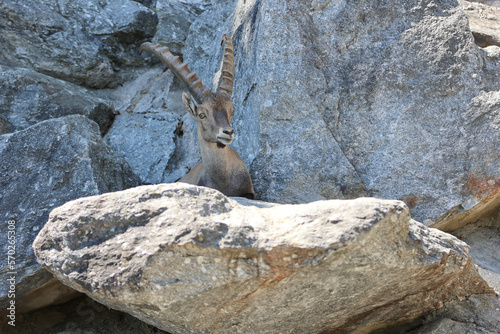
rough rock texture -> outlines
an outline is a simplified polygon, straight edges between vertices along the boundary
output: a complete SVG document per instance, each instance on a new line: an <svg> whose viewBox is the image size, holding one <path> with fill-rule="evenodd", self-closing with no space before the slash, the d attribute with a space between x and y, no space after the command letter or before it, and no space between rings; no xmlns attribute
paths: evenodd
<svg viewBox="0 0 500 334"><path fill-rule="evenodd" d="M187 40L185 59L191 63L190 54L201 54L200 46L212 38L212 48L207 54L207 69L199 71L204 82L210 82L220 59L220 35L224 32L234 37L236 57L236 71L234 97L235 113L233 124L238 135L233 146L249 166L259 199L278 202L305 202L328 198L348 198L364 195L405 200L416 218L429 224L442 218L440 223L476 207L475 216L458 224L464 224L497 205L500 174L499 142L490 139L497 137L499 126L498 92L500 88L498 64L493 62L475 45L465 14L455 1L390 1L382 3L369 0L350 2L255 0L238 3L234 13L226 16L226 24L214 35L214 31L192 30L203 25L213 25L219 16L206 11L191 26L192 31Z"/></svg>
<svg viewBox="0 0 500 334"><path fill-rule="evenodd" d="M203 11L205 11L212 1L206 0L156 0L156 12L157 10L159 20L155 36L155 41L163 44L169 47L171 52L175 54L182 54L185 42L191 25Z"/></svg>
<svg viewBox="0 0 500 334"><path fill-rule="evenodd" d="M168 93L174 75L170 71L165 72L153 69L146 72L133 81L124 85L110 94L115 103L115 107L121 113L116 118L112 128L106 137L106 141L110 144L113 149L123 156L130 165L135 174L139 176L143 183L158 183L162 182L165 170L176 148L174 143L175 131L181 117L169 104Z"/></svg>
<svg viewBox="0 0 500 334"><path fill-rule="evenodd" d="M138 59L136 49L138 40L153 36L157 22L157 17L151 10L135 1L123 0L114 1L82 0L69 0L53 1L41 0L26 2L11 0L4 0L0 4L0 64L15 67L26 67L59 78L86 86L100 88L117 84L119 80L114 70L124 65L133 65ZM125 46L133 43L131 47Z"/></svg>
<svg viewBox="0 0 500 334"><path fill-rule="evenodd" d="M7 271L16 271L16 300L44 283L52 277L37 264L31 246L35 237L46 222L50 211L70 200L84 196L95 195L105 192L115 191L138 185L139 181L124 160L102 141L97 124L82 115L73 115L41 122L24 130L0 136L0 229L6 232L9 219L15 221L16 241L15 270L4 267L0 276L0 304L3 308L8 301L6 296L8 290ZM2 254L7 254L7 243L2 241Z"/></svg>
<svg viewBox="0 0 500 334"><path fill-rule="evenodd" d="M484 4L462 0L459 1L465 12L469 20L470 28L476 40L476 43L482 47L486 47L492 45L500 46L500 6L495 7Z"/></svg>
<svg viewBox="0 0 500 334"><path fill-rule="evenodd" d="M430 323L423 326L416 330L407 332L410 334L439 334L460 333L483 334L497 334L500 327L500 300L497 296L479 295L472 295L463 301L459 301L446 304L444 308L433 312L434 314L428 316Z"/></svg>
<svg viewBox="0 0 500 334"><path fill-rule="evenodd" d="M109 92L110 97L120 114L116 118L111 129L106 137L106 141L112 146L114 150L121 154L130 165L132 169L140 178L143 183L148 184L165 182L169 183L174 182L186 175L190 168L202 160L199 150L195 122L186 111L181 102L181 94L186 88L174 78L171 72L156 68L148 70L132 81L115 90Z"/></svg>
<svg viewBox="0 0 500 334"><path fill-rule="evenodd" d="M275 205L241 199L237 202L212 189L178 184L139 187L120 192L75 200L53 210L47 223L35 240L33 247L41 263L65 284L112 308L122 310L171 333L311 333L367 331L414 319L432 310L442 307L444 302L459 299L474 293L493 293L475 269L466 245L452 236L435 229L430 229L411 219L407 208L402 202L364 198L348 201L332 200L300 205Z"/></svg>
<svg viewBox="0 0 500 334"><path fill-rule="evenodd" d="M102 135L108 130L114 118L113 104L107 99L100 98L94 93L82 87L38 73L32 70L20 68L11 68L0 65L0 119L4 120L0 128L0 134L8 133L23 129L44 120L75 114L83 114L99 124Z"/></svg>

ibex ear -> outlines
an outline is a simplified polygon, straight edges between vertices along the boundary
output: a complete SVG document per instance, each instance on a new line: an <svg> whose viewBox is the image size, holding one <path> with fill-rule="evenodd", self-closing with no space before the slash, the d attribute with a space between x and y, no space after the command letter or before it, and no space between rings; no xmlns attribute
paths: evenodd
<svg viewBox="0 0 500 334"><path fill-rule="evenodd" d="M187 93L183 92L182 95L182 100L183 104L186 109L193 117L197 117L197 109L194 101L193 100Z"/></svg>

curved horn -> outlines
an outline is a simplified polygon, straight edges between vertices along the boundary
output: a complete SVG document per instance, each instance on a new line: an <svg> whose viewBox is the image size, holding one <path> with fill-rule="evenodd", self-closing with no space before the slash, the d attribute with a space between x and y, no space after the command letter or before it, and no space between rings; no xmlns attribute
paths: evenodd
<svg viewBox="0 0 500 334"><path fill-rule="evenodd" d="M150 52L156 56L181 80L185 83L190 93L198 103L202 103L203 98L211 91L203 85L201 79L198 79L195 72L193 72L188 68L187 63L182 63L178 57L169 52L168 47L163 47L158 44L154 44L149 42L145 42L140 46L139 53L141 53L145 50Z"/></svg>
<svg viewBox="0 0 500 334"><path fill-rule="evenodd" d="M224 34L222 38L222 42L224 46L222 61L222 72L221 81L219 85L219 90L224 92L230 97L232 96L232 92L234 79L234 49L233 44L230 37Z"/></svg>

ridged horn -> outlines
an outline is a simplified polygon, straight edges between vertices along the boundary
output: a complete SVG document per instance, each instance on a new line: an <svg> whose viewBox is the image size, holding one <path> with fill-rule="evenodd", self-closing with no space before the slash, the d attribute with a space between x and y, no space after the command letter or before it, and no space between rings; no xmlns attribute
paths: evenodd
<svg viewBox="0 0 500 334"><path fill-rule="evenodd" d="M168 47L163 47L158 44L154 44L149 42L145 42L140 46L139 53L141 53L145 50L150 52L159 58L186 86L191 94L198 103L202 103L203 98L211 91L203 85L201 79L198 79L196 73L191 71L188 67L188 64L181 62L178 56L174 56L169 50Z"/></svg>
<svg viewBox="0 0 500 334"><path fill-rule="evenodd" d="M233 44L230 37L224 34L222 38L223 49L222 66L222 71L221 80L219 86L219 91L223 91L230 97L232 96L232 92L234 79L234 49Z"/></svg>

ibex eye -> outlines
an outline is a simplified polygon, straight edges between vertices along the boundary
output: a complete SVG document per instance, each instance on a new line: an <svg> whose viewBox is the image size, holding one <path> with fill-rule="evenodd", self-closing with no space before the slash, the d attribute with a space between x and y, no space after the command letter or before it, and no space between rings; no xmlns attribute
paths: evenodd
<svg viewBox="0 0 500 334"><path fill-rule="evenodd" d="M200 113L199 116L200 119L202 119L206 118L206 115L204 113Z"/></svg>

